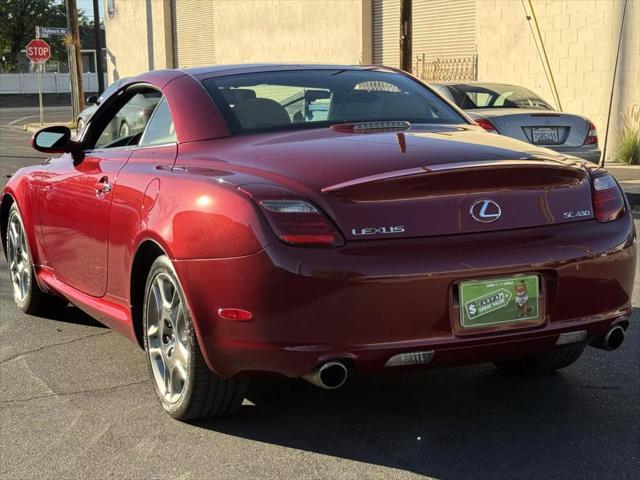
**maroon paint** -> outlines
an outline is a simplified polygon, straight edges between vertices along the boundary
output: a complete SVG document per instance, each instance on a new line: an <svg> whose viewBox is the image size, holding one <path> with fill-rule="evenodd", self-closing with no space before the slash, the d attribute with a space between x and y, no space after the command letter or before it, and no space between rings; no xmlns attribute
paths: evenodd
<svg viewBox="0 0 640 480"><path fill-rule="evenodd" d="M152 84L165 94L174 117L178 145L91 152L77 165L69 154L19 171L4 188L3 202L13 199L19 205L37 268L38 284L61 294L109 326L135 340L131 306L131 271L136 253L144 242L153 241L171 257L184 290L208 366L221 375L261 370L299 377L324 360L344 357L360 370L380 370L391 354L434 348L433 365L454 365L543 353L553 347L559 332L586 328L590 341L601 338L612 324L629 320L636 251L635 230L629 213L610 223L598 223L592 216L566 219L562 212L593 209L590 188L591 166L502 136L491 135L472 125L431 125L402 133L352 134L323 129L233 137L212 101L193 77L180 71L156 71L128 81ZM534 272L541 276L545 318L542 325L506 330L498 327L470 334L458 328L457 283L462 280ZM250 195L266 191L309 200L322 208L340 229L348 242L340 248L304 248L285 245L277 240ZM504 216L496 223L482 224L471 220L468 210L475 200L487 198L500 202ZM251 66L190 71L198 78L284 67ZM380 234L358 235L364 227L403 225L404 229L395 239ZM226 308L246 310L254 316L248 321L222 320L216 312ZM106 176L114 189L97 199L94 185Z"/></svg>

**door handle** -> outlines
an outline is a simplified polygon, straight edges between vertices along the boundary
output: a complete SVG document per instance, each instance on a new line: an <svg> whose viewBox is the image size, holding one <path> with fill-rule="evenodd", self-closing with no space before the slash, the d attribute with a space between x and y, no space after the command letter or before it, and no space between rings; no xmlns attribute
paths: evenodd
<svg viewBox="0 0 640 480"><path fill-rule="evenodd" d="M95 185L96 193L98 196L103 195L106 193L110 192L112 189L112 185L108 182L108 178L104 177L100 179L100 181Z"/></svg>

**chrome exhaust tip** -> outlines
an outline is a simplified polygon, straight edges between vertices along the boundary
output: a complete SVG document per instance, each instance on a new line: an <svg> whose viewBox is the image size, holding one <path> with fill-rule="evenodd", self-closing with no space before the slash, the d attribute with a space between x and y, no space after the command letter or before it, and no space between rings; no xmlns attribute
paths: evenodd
<svg viewBox="0 0 640 480"><path fill-rule="evenodd" d="M623 327L618 325L611 328L607 333L604 338L597 342L592 345L597 348L608 351L613 351L617 349L621 346L624 341L625 337L625 331Z"/></svg>
<svg viewBox="0 0 640 480"><path fill-rule="evenodd" d="M625 338L625 332L622 326L614 326L607 334L603 340L603 345L607 351L611 351L615 350L621 346Z"/></svg>
<svg viewBox="0 0 640 480"><path fill-rule="evenodd" d="M332 390L333 389L337 389L344 385L348 376L348 371L346 367L342 362L336 361L329 361L316 368L302 377L309 382L321 388Z"/></svg>

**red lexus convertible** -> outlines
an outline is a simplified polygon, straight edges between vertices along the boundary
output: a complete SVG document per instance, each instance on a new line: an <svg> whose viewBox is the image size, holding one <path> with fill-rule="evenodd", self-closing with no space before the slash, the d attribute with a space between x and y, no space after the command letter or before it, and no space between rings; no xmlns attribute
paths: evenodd
<svg viewBox="0 0 640 480"><path fill-rule="evenodd" d="M613 350L622 344L631 313L630 301L635 269L636 239L630 208L613 176L591 164L485 131L423 83L402 72L378 67L253 65L150 72L128 80L104 101L75 141L66 127L48 127L33 135L35 149L61 155L17 172L4 188L0 213L2 237L17 305L27 313L45 313L69 301L146 349L151 377L162 406L172 417L186 419L231 413L242 403L251 373L268 372L304 378L324 388L339 388L351 373L490 362L511 375L553 371L575 362L587 345ZM136 130L119 128L120 112L142 95L157 102Z"/></svg>

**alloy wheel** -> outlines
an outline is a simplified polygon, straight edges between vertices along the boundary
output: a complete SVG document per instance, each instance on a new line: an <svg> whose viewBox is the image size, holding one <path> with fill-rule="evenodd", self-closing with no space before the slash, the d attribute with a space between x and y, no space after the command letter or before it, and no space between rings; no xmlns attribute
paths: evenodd
<svg viewBox="0 0 640 480"><path fill-rule="evenodd" d="M27 244L27 239L22 224L21 220L18 214L12 213L8 222L7 243L7 251L9 262L9 267L14 296L18 302L24 302L28 294L31 281L31 277L32 271Z"/></svg>
<svg viewBox="0 0 640 480"><path fill-rule="evenodd" d="M172 278L165 273L160 273L153 279L147 300L147 347L154 378L159 392L168 403L175 403L180 399L185 389L189 373L189 362L191 354L189 344L189 339L185 308L176 284Z"/></svg>

